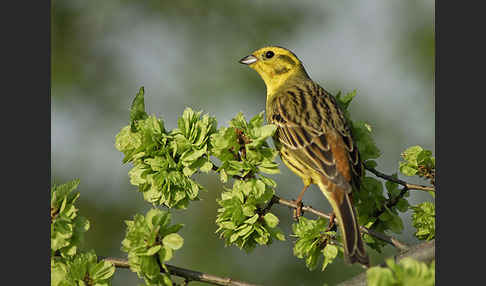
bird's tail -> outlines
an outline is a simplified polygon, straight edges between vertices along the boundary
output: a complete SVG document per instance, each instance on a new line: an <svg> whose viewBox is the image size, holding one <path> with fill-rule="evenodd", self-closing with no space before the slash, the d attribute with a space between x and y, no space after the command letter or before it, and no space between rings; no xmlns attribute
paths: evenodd
<svg viewBox="0 0 486 286"><path fill-rule="evenodd" d="M347 192L340 187L332 183L325 185L322 182L319 187L329 201L332 207L343 237L344 253L345 261L352 264L353 263L358 262L368 267L370 266L369 258L365 250L363 241L361 237L355 209Z"/></svg>

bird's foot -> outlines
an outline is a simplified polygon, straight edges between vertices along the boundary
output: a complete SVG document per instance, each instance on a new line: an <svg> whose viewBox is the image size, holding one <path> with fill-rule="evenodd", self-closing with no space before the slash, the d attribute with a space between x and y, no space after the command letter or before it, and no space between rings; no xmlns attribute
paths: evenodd
<svg viewBox="0 0 486 286"><path fill-rule="evenodd" d="M302 207L303 209L303 205L302 200L295 200L294 202L297 206L297 207L293 212L293 216L295 221L298 221L300 216L302 216L303 212Z"/></svg>
<svg viewBox="0 0 486 286"><path fill-rule="evenodd" d="M335 217L336 217L334 213L335 212L331 213L329 220L329 224L325 231L327 232L328 231L336 231L337 229L337 227L335 223Z"/></svg>

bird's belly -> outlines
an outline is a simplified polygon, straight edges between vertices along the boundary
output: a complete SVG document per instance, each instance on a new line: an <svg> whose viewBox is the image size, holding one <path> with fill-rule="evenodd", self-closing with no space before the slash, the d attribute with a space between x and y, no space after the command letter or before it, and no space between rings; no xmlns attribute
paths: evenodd
<svg viewBox="0 0 486 286"><path fill-rule="evenodd" d="M280 155L282 160L286 166L303 180L305 186L306 185L315 183L316 185L319 180L317 175L315 179L313 175L315 171L310 170L301 162L296 158L290 155L286 149L287 148L281 148L280 151Z"/></svg>

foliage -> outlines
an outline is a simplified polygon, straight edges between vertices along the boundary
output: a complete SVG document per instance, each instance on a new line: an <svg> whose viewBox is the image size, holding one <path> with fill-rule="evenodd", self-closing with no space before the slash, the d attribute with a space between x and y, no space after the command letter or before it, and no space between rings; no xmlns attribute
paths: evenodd
<svg viewBox="0 0 486 286"><path fill-rule="evenodd" d="M220 174L221 181L226 184L228 174L238 179L234 181L232 189L225 189L217 203L222 207L218 209L216 224L220 227L216 230L225 241L226 245L235 245L247 251L251 250L257 245L267 245L272 243L273 239L285 240L283 233L277 227L279 220L275 215L263 209L265 205L269 203L273 196L276 185L275 181L259 173L274 174L279 172L278 165L274 160L277 154L276 150L269 147L266 140L273 135L276 129L275 125L263 125L263 111L248 122L241 112L229 122L229 127L224 127L210 137L213 148L211 154L223 163L217 170Z"/></svg>
<svg viewBox="0 0 486 286"><path fill-rule="evenodd" d="M413 285L430 286L435 285L435 261L433 261L428 265L425 263L409 258L404 258L399 263L395 263L392 258L386 261L388 268L383 268L378 266L372 267L367 270L367 285L372 286L398 286Z"/></svg>
<svg viewBox="0 0 486 286"><path fill-rule="evenodd" d="M416 175L430 180L433 185L435 182L435 158L430 150L426 150L419 146L413 146L406 149L402 154L403 161L399 162L400 172L407 176L412 176ZM435 206L433 202L424 202L410 208L413 210L412 220L412 224L417 230L415 234L418 239L425 240L430 240L435 238ZM428 192L434 197L435 197L435 192Z"/></svg>
<svg viewBox="0 0 486 286"><path fill-rule="evenodd" d="M412 220L413 228L414 226L417 230L415 234L419 239L428 241L435 238L435 205L431 202L424 202L417 205L411 207L413 211Z"/></svg>
<svg viewBox="0 0 486 286"><path fill-rule="evenodd" d="M306 267L310 270L314 270L319 263L319 259L322 253L323 259L321 270L324 271L327 265L333 262L333 260L337 257L339 248L342 252L342 247L336 245L333 240L336 238L336 232L332 231L325 231L328 221L322 218L315 220L311 220L304 217L300 217L298 223L292 225L293 232L298 239L294 245L293 252L295 256L302 259L305 258Z"/></svg>
<svg viewBox="0 0 486 286"><path fill-rule="evenodd" d="M182 228L181 224L170 225L171 217L171 213L157 209L150 209L145 216L138 214L135 215L133 220L126 221L127 229L125 238L122 242L122 250L128 253L128 258L131 270L137 273L139 277L144 279L147 285L173 285L168 275L169 274L161 273L161 266L168 273L168 271L163 262L169 261L173 255L173 251L180 249L182 247L184 240L177 232Z"/></svg>
<svg viewBox="0 0 486 286"><path fill-rule="evenodd" d="M70 259L62 260L57 257L51 258L51 285L62 286L76 286L80 285L101 286L106 286L111 285L111 278L115 271L115 267L113 264L103 260L98 262L98 258L92 249L90 252L80 253Z"/></svg>
<svg viewBox="0 0 486 286"><path fill-rule="evenodd" d="M85 218L77 214L78 210L74 205L80 194L77 192L73 193L80 183L79 179L76 179L60 186L52 186L51 191L51 205L50 209L51 217L51 256L58 252L64 258L75 255L85 232L89 229L89 221Z"/></svg>
<svg viewBox="0 0 486 286"><path fill-rule="evenodd" d="M201 187L189 177L199 171L207 172L212 169L219 173L222 183L227 183L230 177L235 179L231 188L226 188L218 201L217 232L227 245L235 245L247 251L251 250L257 245L271 244L274 238L283 240L285 235L276 227L279 220L266 209L275 193L276 182L262 174L275 174L279 172L275 158L278 152L267 144L267 139L273 135L276 129L275 125L264 125L263 112L247 121L241 112L229 122L227 127L216 128L216 120L206 115L202 117L190 109L186 109L175 130L168 132L163 127L163 122L155 117L146 115L143 102L143 88L133 101L131 113L131 128L127 126L118 134L116 144L117 148L125 154L124 162L132 162L135 166L130 172L132 184L138 185L146 200L150 202L178 208L178 199L173 204L165 198L186 198L197 199L197 196L188 196L184 195L190 187L196 186L195 195ZM407 198L409 194L398 189L397 183L387 182L383 187L383 182L373 177L363 176L361 184L361 191L353 193L353 199L357 210L359 223L375 231L401 233L403 229L403 222L399 214L409 209ZM356 90L343 96L339 93L336 97L338 103L342 108L365 166L373 169L377 165L375 161L381 154L373 139L371 126L365 122L351 120L348 108L356 94ZM374 250L381 251L386 243L365 233L364 240ZM170 175L178 177L169 187L160 182ZM158 122L159 129L151 128L147 121ZM210 158L218 159L221 163L218 168ZM187 200L182 200L182 207L187 207ZM190 182L185 186L180 182ZM306 257L314 257L308 252ZM299 237L303 242L306 237ZM304 251L297 252L304 256Z"/></svg>
<svg viewBox="0 0 486 286"><path fill-rule="evenodd" d="M155 205L164 205L171 208L187 208L189 201L199 199L199 192L203 187L190 178L198 170L207 172L213 167L209 160L209 152L208 148L210 135L215 132L217 123L215 119L207 115L201 116L201 112L195 112L187 108L178 122L178 127L171 131L165 130L163 121L153 116L149 116L145 113L144 100L144 91L142 87L133 102L130 114L131 124L123 128L116 136L115 147L125 155L123 162L131 162L134 166L129 172L131 184L136 185L146 201Z"/></svg>
<svg viewBox="0 0 486 286"><path fill-rule="evenodd" d="M408 193L400 194L397 183L387 182L385 183L387 197L385 198L383 184L380 180L365 175L361 181L361 187L359 192L353 192L353 199L358 215L358 223L378 232L382 232L391 231L400 234L403 230L403 222L398 213L408 211L408 201L402 197L408 197ZM373 160L378 158L382 154L373 139L371 126L365 122L352 120L347 109L356 95L356 90L341 97L340 91L336 96L337 103L341 106L347 121L350 124L353 136L358 148L363 163L366 167L375 168L378 164ZM381 252L386 243L367 234L363 234L363 239L369 247Z"/></svg>
<svg viewBox="0 0 486 286"><path fill-rule="evenodd" d="M78 210L75 206L75 202L80 196L79 192L72 193L80 183L79 178L72 181L58 186L52 186L51 191L51 285L59 286L76 285L104 286L111 285L111 278L116 268L111 263L104 261L99 262L94 251L80 252L78 250L84 234L89 228L89 222L86 218L77 215Z"/></svg>
<svg viewBox="0 0 486 286"><path fill-rule="evenodd" d="M401 155L404 161L399 162L399 168L401 173L407 176L412 176L416 175L430 180L433 185L435 182L435 157L432 156L432 152L430 150L426 150L419 146L412 146L405 150Z"/></svg>
<svg viewBox="0 0 486 286"><path fill-rule="evenodd" d="M277 227L279 220L275 215L269 212L264 213L261 206L270 201L274 193L273 189L261 180L251 178L246 181L238 180L235 181L232 189L229 189L221 194L221 199L217 201L220 206L216 222L219 228L215 231L225 240L226 245L235 245L250 252L256 245L267 245L272 243L273 239L285 240L285 236Z"/></svg>
<svg viewBox="0 0 486 286"><path fill-rule="evenodd" d="M276 125L263 125L264 118L262 112L254 117L248 122L241 112L229 122L229 127L224 127L218 130L218 132L211 136L211 143L213 147L211 154L220 160L222 164L218 171L224 170L224 174L242 177L253 175L258 172L269 174L275 174L279 173L278 165L274 160L278 153L275 149L269 147L266 140L273 135L276 129ZM223 178L223 182L227 181Z"/></svg>
<svg viewBox="0 0 486 286"><path fill-rule="evenodd" d="M190 201L199 200L199 191L204 188L191 178L198 172L216 171L225 188L217 202L219 206L216 222L217 232L227 245L234 245L249 252L259 245L270 245L276 240L285 240L285 236L278 226L280 219L270 211L275 199L276 182L265 175L279 173L279 167L275 160L279 152L266 142L276 132L276 126L264 124L263 112L247 121L242 113L237 114L226 127L217 127L216 119L186 107L175 128L167 131L162 120L145 112L144 91L143 86L134 98L130 112L130 122L116 136L115 147L124 154L123 162L133 164L129 174L131 184L137 186L146 201L156 206L179 209L187 208ZM71 192L80 184L78 179L66 184L53 187L51 193L51 277L54 285L109 285L115 266L105 261L99 262L94 251L79 253L78 248L84 232L89 228L89 221L78 215L74 204L80 194ZM130 267L148 285L173 285L165 263L173 257L174 252L183 246L184 240L177 232L182 228L182 224L171 225L171 212L153 208L144 215L135 214L132 220L126 221L126 235L122 243L122 250L127 253ZM399 214L411 208L413 212L412 220L418 238L429 240L435 238L435 209L433 203L427 202L411 207L407 201L408 189L398 189L398 183L387 181L384 188L382 182L372 177L363 175L360 190L352 193L358 216L358 223L379 232L402 232L404 225ZM322 218L311 219L302 216L292 226L292 237L296 238L293 252L295 256L304 260L307 268L314 271L322 260L321 272L343 251L337 233L327 228L328 221ZM403 285L412 281L428 284L434 276L434 265L429 267L416 261L403 259L398 265L388 260L388 268L372 267L367 273L369 285ZM352 121L347 110L355 95L355 91L344 96L339 93L336 97L338 103L343 109L364 165L368 168L376 168L376 159L382 154L373 139L371 127L367 123ZM406 175L417 175L432 180L435 173L435 160L429 151L415 145L402 154L404 161L400 163L400 171ZM365 233L364 240L369 247L381 252L385 243ZM213 161L219 160L219 168ZM228 187L230 178L233 184Z"/></svg>

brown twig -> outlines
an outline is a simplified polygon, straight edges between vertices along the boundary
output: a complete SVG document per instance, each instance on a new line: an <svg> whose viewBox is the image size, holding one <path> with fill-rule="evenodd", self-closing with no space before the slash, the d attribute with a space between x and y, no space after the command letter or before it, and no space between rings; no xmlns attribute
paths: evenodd
<svg viewBox="0 0 486 286"><path fill-rule="evenodd" d="M365 166L365 169L371 172L378 177L382 178L386 180L394 182L403 186L410 190L414 190L429 191L435 192L435 188L434 187L408 183L402 180L389 175L384 174L380 172L373 168L370 168Z"/></svg>
<svg viewBox="0 0 486 286"><path fill-rule="evenodd" d="M400 250L408 250L409 246L402 242L401 242L395 238L389 236L385 234L374 231L363 226L360 226L360 229L362 232L379 239L388 243ZM283 199L274 195L272 199L277 203L283 205L296 209L299 207L295 202L289 200ZM322 217L328 219L330 218L330 215L314 209L312 207L303 205L302 211L311 213L319 217ZM335 223L338 224L337 220Z"/></svg>
<svg viewBox="0 0 486 286"><path fill-rule="evenodd" d="M192 270L166 264L165 265L169 271L169 274L185 278L185 281L196 281L203 282L215 285L226 286L256 286L258 285L245 282L234 280L231 278L225 278ZM108 262L113 263L114 266L118 268L129 268L129 264L128 260L119 258L106 257L101 259ZM161 267L161 272L166 272L162 269Z"/></svg>

